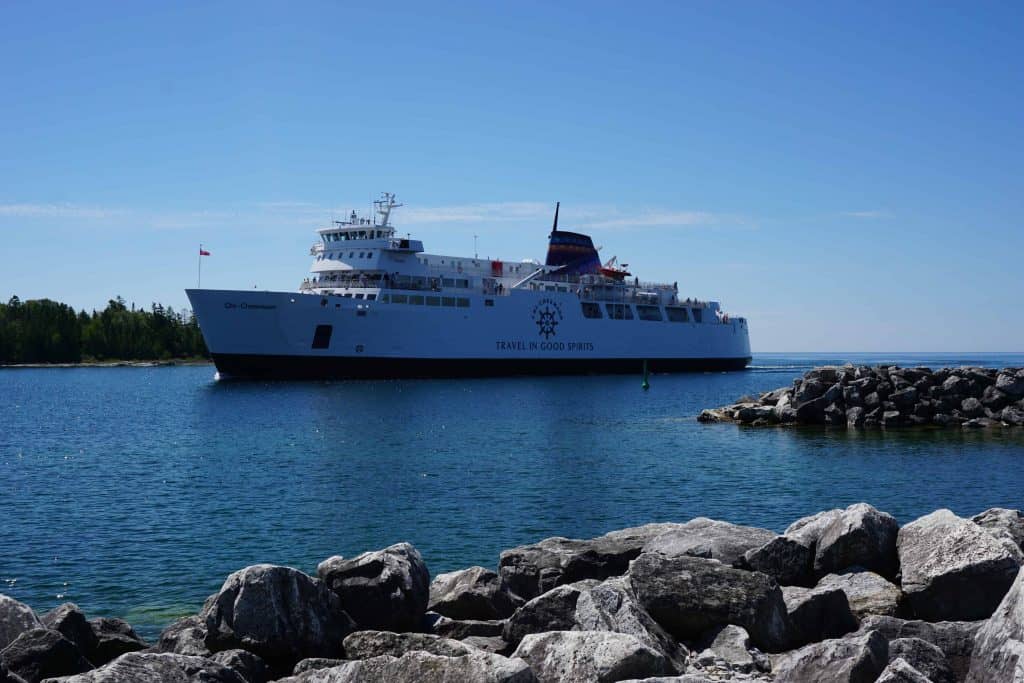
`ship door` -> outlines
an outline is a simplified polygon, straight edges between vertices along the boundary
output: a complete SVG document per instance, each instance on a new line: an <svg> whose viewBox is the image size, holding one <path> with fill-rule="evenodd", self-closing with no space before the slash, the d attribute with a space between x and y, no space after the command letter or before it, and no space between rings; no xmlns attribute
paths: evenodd
<svg viewBox="0 0 1024 683"><path fill-rule="evenodd" d="M311 349L325 349L329 348L333 327L332 325L320 325L316 326Z"/></svg>

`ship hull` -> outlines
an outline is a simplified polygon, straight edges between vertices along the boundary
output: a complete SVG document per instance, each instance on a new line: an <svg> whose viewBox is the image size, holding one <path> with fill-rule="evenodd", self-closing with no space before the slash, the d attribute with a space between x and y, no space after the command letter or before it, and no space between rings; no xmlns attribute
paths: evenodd
<svg viewBox="0 0 1024 683"><path fill-rule="evenodd" d="M744 369L751 356L746 321L710 320L681 322L616 319L586 319L578 295L568 292L514 291L501 296L488 296L474 291L395 293L372 300L285 292L186 290L209 350L222 377L292 379L446 377L626 373L641 373L646 360L650 372L716 371ZM422 297L423 305L393 302L404 298Z"/></svg>

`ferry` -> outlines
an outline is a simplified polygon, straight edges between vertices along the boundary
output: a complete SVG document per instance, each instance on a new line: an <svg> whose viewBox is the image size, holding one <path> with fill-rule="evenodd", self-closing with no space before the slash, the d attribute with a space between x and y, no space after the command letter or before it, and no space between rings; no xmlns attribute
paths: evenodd
<svg viewBox="0 0 1024 683"><path fill-rule="evenodd" d="M394 194L386 193L375 203L375 215L359 217L356 212L317 231L319 238L309 251L314 260L309 274L297 291L186 289L188 296L220 378L281 378L286 379L448 377L742 370L751 360L747 319L725 313L717 302L682 296L677 283L643 282L614 258L603 264L590 236L559 229L557 203L545 261L510 261L426 253L422 241L398 235L391 223L392 212L399 207Z"/></svg>

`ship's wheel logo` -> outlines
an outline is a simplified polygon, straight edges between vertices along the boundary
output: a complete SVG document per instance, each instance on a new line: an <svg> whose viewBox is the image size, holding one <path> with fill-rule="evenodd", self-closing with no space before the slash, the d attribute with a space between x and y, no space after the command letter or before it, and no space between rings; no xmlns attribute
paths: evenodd
<svg viewBox="0 0 1024 683"><path fill-rule="evenodd" d="M542 299L533 309L533 319L538 328L538 333L546 340L556 335L556 330L559 323L563 319L561 308L558 303L549 299Z"/></svg>

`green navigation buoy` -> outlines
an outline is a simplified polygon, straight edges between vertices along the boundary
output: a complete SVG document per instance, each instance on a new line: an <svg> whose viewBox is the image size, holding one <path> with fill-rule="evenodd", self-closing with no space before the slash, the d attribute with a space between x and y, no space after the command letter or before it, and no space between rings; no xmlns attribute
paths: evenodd
<svg viewBox="0 0 1024 683"><path fill-rule="evenodd" d="M643 360L643 370L642 389L646 391L650 388L649 378L648 365L647 360Z"/></svg>

